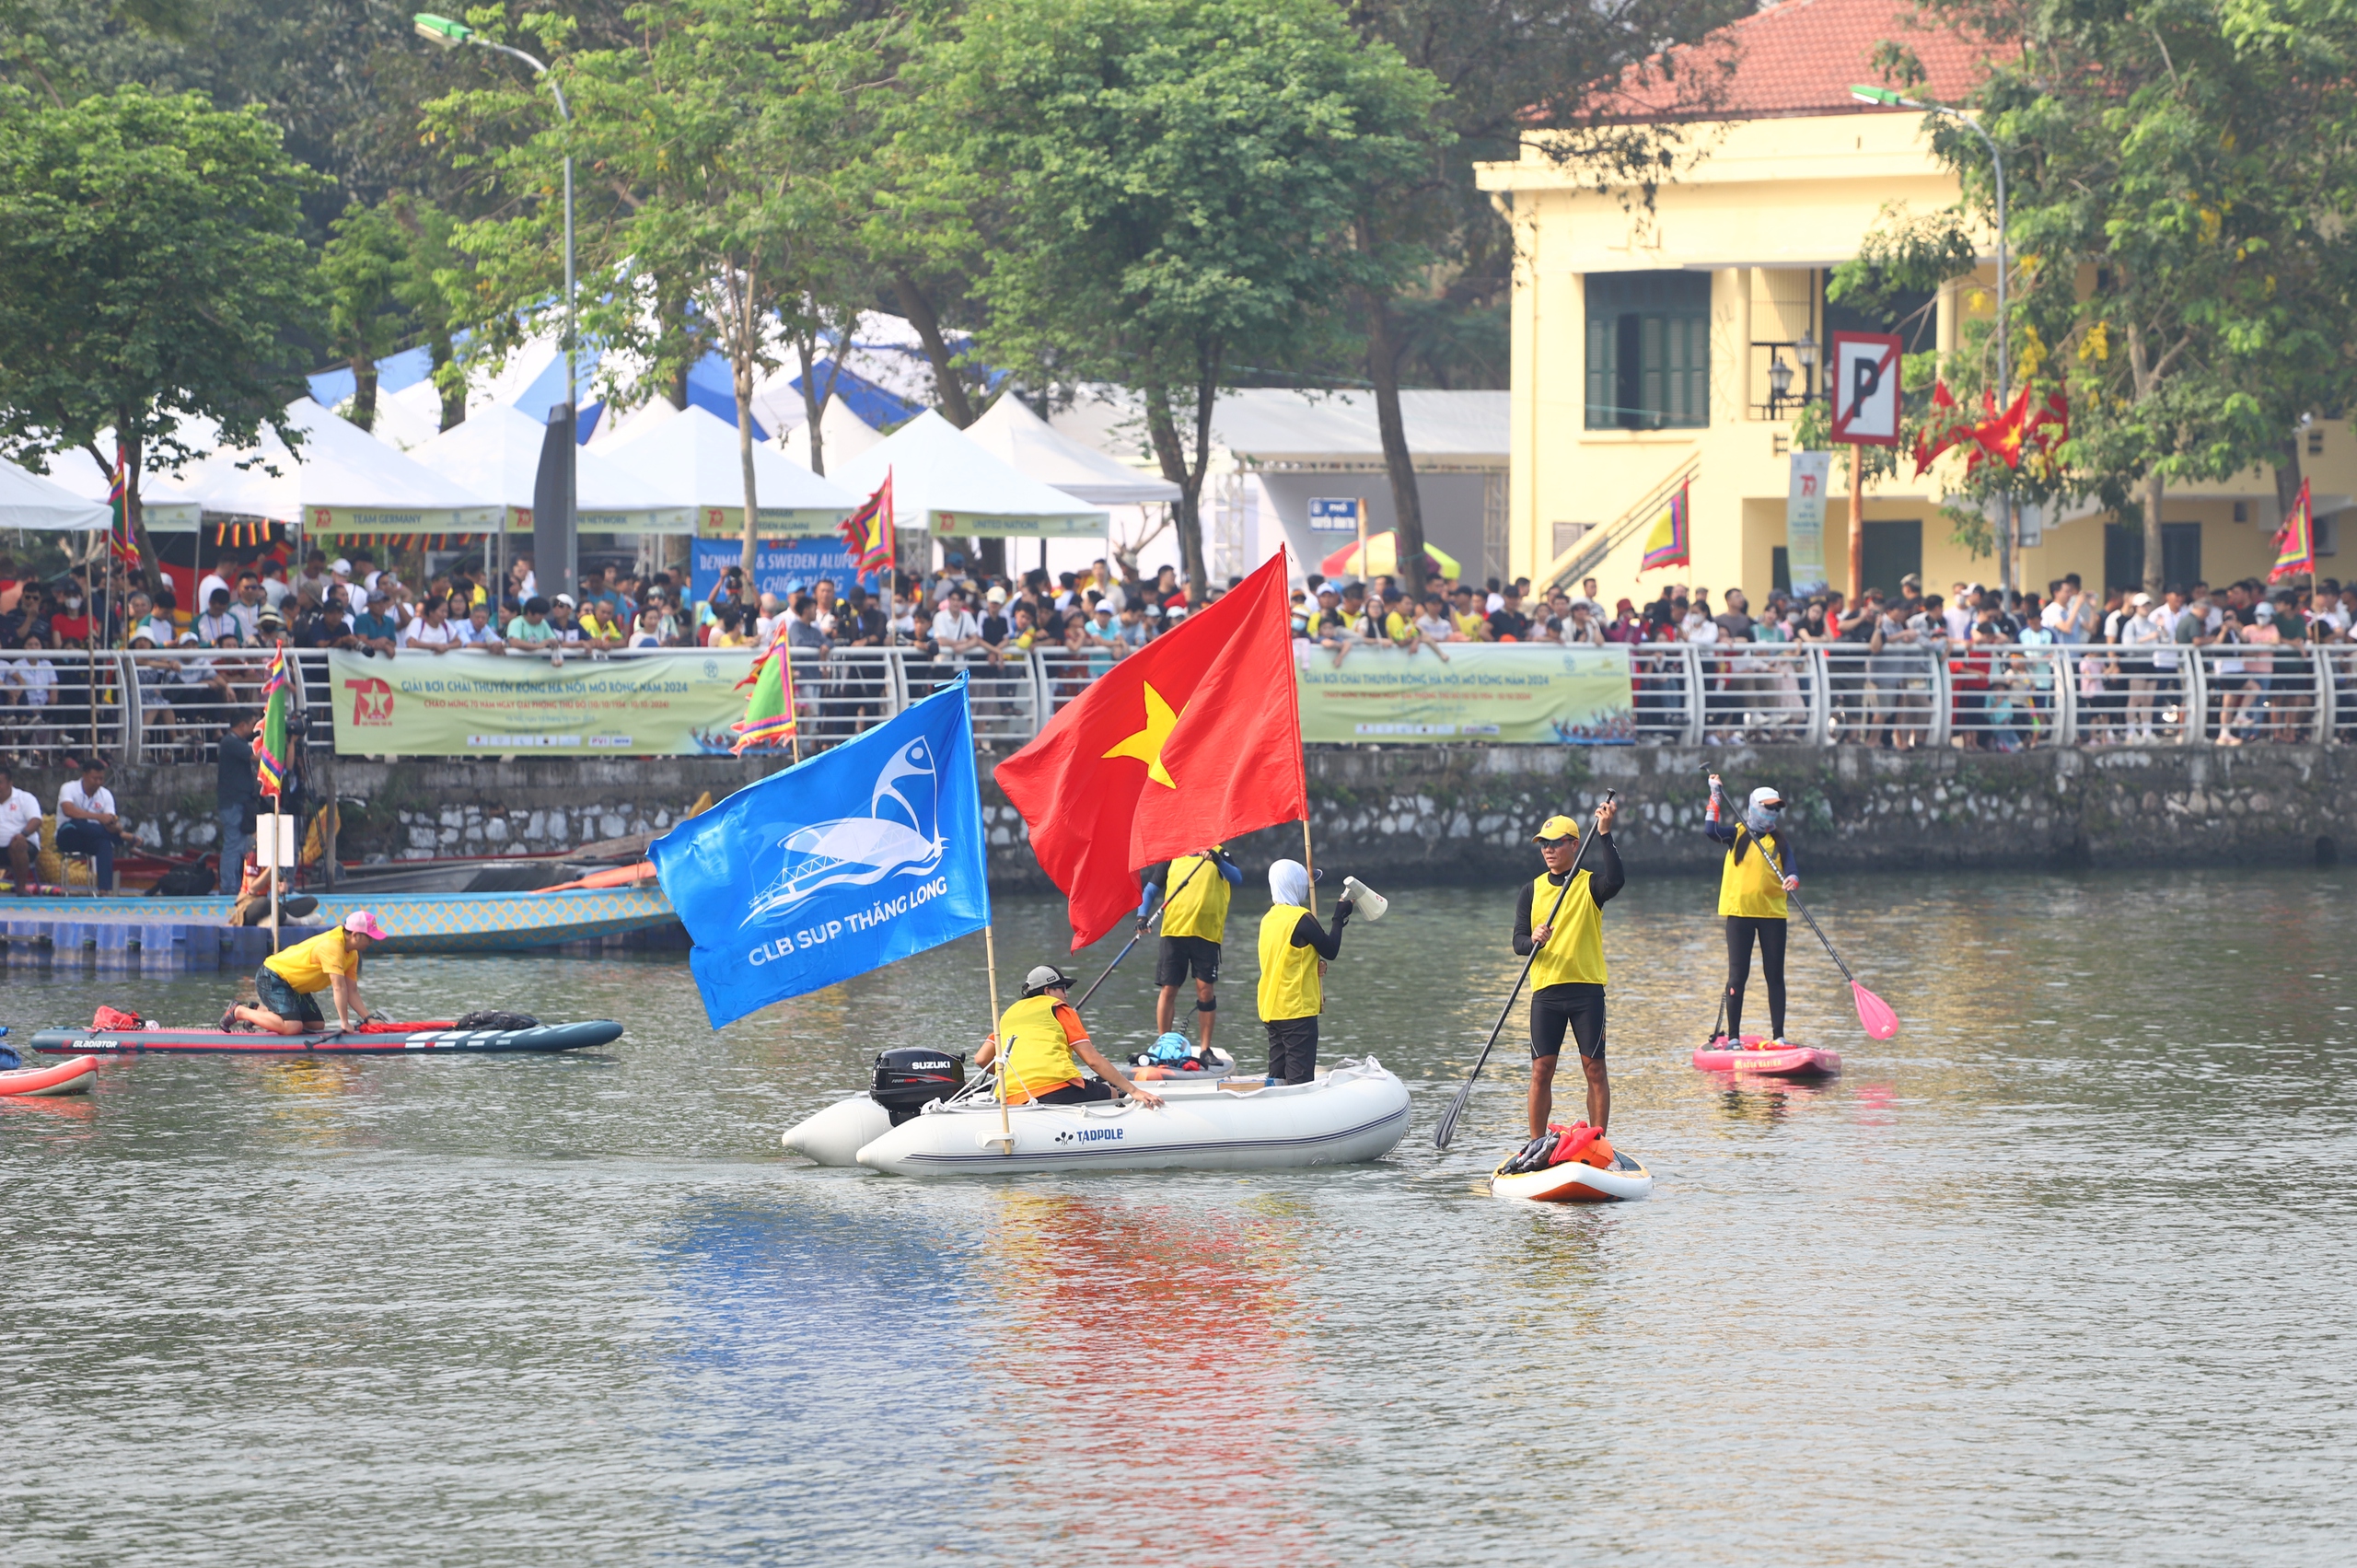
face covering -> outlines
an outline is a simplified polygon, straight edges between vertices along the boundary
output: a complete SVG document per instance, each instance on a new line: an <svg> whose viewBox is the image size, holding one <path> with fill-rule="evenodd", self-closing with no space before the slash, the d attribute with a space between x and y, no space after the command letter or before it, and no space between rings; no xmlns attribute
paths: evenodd
<svg viewBox="0 0 2357 1568"><path fill-rule="evenodd" d="M1781 812L1762 806L1752 805L1746 807L1744 819L1746 826L1756 835L1766 834L1775 830L1778 825Z"/></svg>
<svg viewBox="0 0 2357 1568"><path fill-rule="evenodd" d="M77 597L69 597L64 600L65 606L69 612L77 611L82 608L83 600Z"/></svg>
<svg viewBox="0 0 2357 1568"><path fill-rule="evenodd" d="M1294 860L1279 860L1271 866L1268 877L1272 901L1278 904L1306 906L1310 877L1305 865Z"/></svg>

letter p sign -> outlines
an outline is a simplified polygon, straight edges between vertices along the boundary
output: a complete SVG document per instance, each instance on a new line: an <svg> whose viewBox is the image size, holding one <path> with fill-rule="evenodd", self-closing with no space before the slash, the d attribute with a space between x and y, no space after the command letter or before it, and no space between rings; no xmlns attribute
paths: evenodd
<svg viewBox="0 0 2357 1568"><path fill-rule="evenodd" d="M1860 445L1897 446L1899 440L1900 409L1899 338L1894 334L1870 334L1836 331L1831 342L1833 406L1830 435L1834 441Z"/></svg>

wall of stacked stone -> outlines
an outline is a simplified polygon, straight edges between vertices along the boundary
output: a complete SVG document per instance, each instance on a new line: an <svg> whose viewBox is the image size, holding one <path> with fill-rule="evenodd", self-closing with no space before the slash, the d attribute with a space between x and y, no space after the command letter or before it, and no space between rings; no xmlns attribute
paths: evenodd
<svg viewBox="0 0 2357 1568"><path fill-rule="evenodd" d="M1766 782L1788 794L1796 843L1811 868L1954 869L2314 862L2357 842L2357 748L2189 748L1971 753L1792 747L1550 749L1470 746L1314 749L1307 759L1316 855L1322 865L1376 883L1467 881L1527 873L1531 830L1556 810L1588 810L1608 787L1621 792L1621 852L1655 870L1708 872L1718 854L1699 832L1706 772L1716 769L1737 794ZM326 775L346 805L342 847L347 857L396 860L559 851L669 828L702 794L719 798L782 764L717 759L366 761L343 759ZM148 846L200 852L215 842L211 766L118 767L110 784ZM1022 821L991 782L983 758L983 812L994 884L1008 889L1044 888ZM1232 847L1255 873L1281 855L1300 855L1298 827L1253 833ZM49 805L64 775L45 772L19 781Z"/></svg>

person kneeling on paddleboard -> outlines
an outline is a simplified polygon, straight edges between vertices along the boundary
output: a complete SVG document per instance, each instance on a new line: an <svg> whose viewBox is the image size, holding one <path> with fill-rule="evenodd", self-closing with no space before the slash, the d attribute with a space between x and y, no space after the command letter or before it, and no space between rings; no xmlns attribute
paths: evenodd
<svg viewBox="0 0 2357 1568"><path fill-rule="evenodd" d="M1625 886L1625 873L1610 837L1618 805L1609 798L1596 808L1593 865L1572 872L1579 858L1579 824L1562 814L1548 819L1535 836L1547 869L1519 894L1512 944L1516 956L1536 955L1529 969L1532 1074L1527 1105L1530 1138L1545 1135L1552 1108L1552 1083L1566 1028L1574 1040L1586 1081L1587 1121L1600 1136L1608 1125L1610 1097L1606 1063L1606 964L1601 944L1601 908Z"/></svg>
<svg viewBox="0 0 2357 1568"><path fill-rule="evenodd" d="M1785 1047L1786 993L1784 966L1788 923L1787 893L1797 887L1793 849L1780 820L1785 805L1778 790L1765 785L1752 791L1740 823L1732 821L1719 774L1712 774L1704 833L1713 841L1727 845L1717 911L1724 919L1728 961L1724 1013L1724 1037L1730 1048L1740 1047L1742 1009L1756 935L1767 992L1774 1047Z"/></svg>
<svg viewBox="0 0 2357 1568"><path fill-rule="evenodd" d="M360 959L373 943L385 940L385 934L371 912L358 910L346 917L341 925L268 958L254 978L260 1005L234 1005L221 1022L225 1031L239 1021L265 1032L289 1036L325 1028L316 993L328 990L337 1016L337 1030L348 1030L368 1016L358 985Z"/></svg>
<svg viewBox="0 0 2357 1568"><path fill-rule="evenodd" d="M1135 1085L1097 1051L1075 1010L1067 1002L1071 979L1052 965L1041 965L1028 971L1022 997L1001 1016L996 1032L986 1038L974 1061L978 1068L987 1068L995 1061L1003 1040L1008 1052L1003 1078L1006 1104L1064 1104L1112 1100L1120 1092L1148 1107L1160 1108L1162 1099ZM1089 1083L1082 1077L1081 1063L1097 1073L1099 1082Z"/></svg>
<svg viewBox="0 0 2357 1568"><path fill-rule="evenodd" d="M1268 877L1273 904L1261 922L1257 942L1260 968L1257 1004L1270 1041L1269 1078L1286 1084L1305 1084L1314 1081L1322 1000L1322 964L1338 957L1341 935L1353 906L1348 898L1337 901L1332 931L1326 930L1307 907L1311 877L1303 863L1281 859L1271 865Z"/></svg>

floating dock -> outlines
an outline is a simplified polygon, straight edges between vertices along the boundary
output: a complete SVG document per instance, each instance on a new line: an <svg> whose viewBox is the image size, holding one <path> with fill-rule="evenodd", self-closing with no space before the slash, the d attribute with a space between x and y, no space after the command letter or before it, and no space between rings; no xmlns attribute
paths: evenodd
<svg viewBox="0 0 2357 1568"><path fill-rule="evenodd" d="M683 927L659 886L512 893L381 893L370 898L318 891L319 908L281 930L282 946L313 936L362 908L373 911L388 935L380 950L394 954L447 954L548 950L579 953L688 947ZM273 950L268 928L228 926L231 898L84 897L0 898L0 963L48 967L85 964L100 970L161 973L251 970Z"/></svg>

